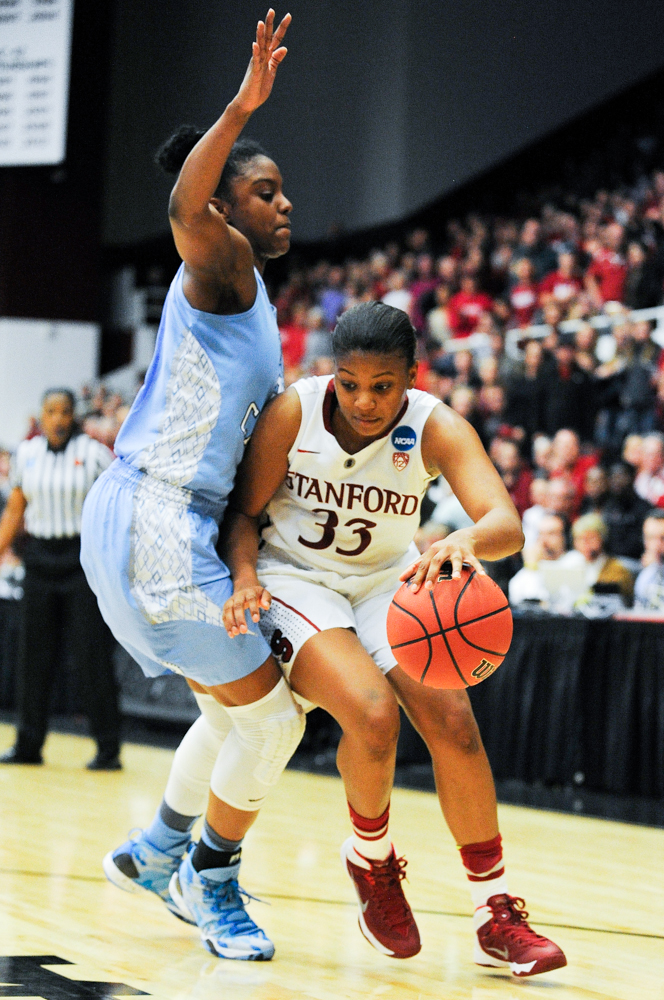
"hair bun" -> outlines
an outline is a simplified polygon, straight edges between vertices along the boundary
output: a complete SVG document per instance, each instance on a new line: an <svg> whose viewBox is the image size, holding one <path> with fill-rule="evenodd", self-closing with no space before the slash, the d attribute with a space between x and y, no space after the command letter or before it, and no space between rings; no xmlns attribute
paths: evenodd
<svg viewBox="0 0 664 1000"><path fill-rule="evenodd" d="M155 156L155 161L166 173L173 174L179 173L185 160L190 152L204 134L206 130L190 125L183 125L160 147Z"/></svg>

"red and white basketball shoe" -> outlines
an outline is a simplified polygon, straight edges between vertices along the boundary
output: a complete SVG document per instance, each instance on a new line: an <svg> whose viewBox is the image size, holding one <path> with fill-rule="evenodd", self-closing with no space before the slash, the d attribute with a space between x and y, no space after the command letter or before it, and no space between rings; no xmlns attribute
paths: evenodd
<svg viewBox="0 0 664 1000"><path fill-rule="evenodd" d="M409 905L404 895L401 883L405 876L406 862L404 858L397 858L393 848L389 857L384 861L378 862L366 859L354 850L352 837L342 844L341 857L356 891L359 906L358 917L359 926L366 939L381 953L396 958L408 958L417 954L421 948L419 932Z"/></svg>
<svg viewBox="0 0 664 1000"><path fill-rule="evenodd" d="M530 976L560 968L567 964L565 955L555 943L535 932L528 924L524 900L505 894L489 897L486 905L478 907L474 915L474 926L476 933L474 960L477 965L496 967L509 967L516 977Z"/></svg>

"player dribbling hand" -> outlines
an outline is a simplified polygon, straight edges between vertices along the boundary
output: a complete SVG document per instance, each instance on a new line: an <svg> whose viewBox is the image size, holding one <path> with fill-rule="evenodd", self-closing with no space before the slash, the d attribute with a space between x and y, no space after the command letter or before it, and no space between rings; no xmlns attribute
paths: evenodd
<svg viewBox="0 0 664 1000"><path fill-rule="evenodd" d="M434 542L422 555L418 561L412 564L398 578L403 582L409 581L415 592L419 590L423 583L426 589L432 589L437 579L443 564L449 561L452 565L452 579L459 579L463 563L470 565L482 576L487 574L474 553L474 541L467 529L460 529L451 533L444 539Z"/></svg>

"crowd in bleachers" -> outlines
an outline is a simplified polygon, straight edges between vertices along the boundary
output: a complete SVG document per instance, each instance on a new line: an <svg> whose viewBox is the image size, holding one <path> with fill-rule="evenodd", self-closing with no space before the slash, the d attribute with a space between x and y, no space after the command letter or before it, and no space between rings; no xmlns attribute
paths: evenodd
<svg viewBox="0 0 664 1000"><path fill-rule="evenodd" d="M515 600L543 600L546 589L537 568L545 560L585 569L589 587L615 589L629 605L636 572L655 558L643 541L643 524L650 511L664 506L664 324L638 314L661 305L664 298L664 171L656 171L627 190L598 192L593 199L566 198L561 206L543 202L539 213L523 220L470 216L463 222L451 220L441 241L421 228L410 233L402 246L395 241L363 258L293 268L275 298L282 337L287 385L302 375L331 373L330 332L341 312L359 302L377 299L407 311L419 337L418 385L450 405L475 427L524 519L527 540L523 558L492 569L506 590L511 576L522 572L511 591ZM467 522L466 516L441 479L428 490L421 545ZM561 536L563 549L548 550L540 534L542 524ZM524 583L530 572L538 582L529 589Z"/></svg>

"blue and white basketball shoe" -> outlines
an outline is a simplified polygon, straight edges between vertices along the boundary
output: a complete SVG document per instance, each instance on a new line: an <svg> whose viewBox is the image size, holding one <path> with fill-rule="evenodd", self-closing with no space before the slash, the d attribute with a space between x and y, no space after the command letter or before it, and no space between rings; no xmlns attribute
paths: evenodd
<svg viewBox="0 0 664 1000"><path fill-rule="evenodd" d="M180 908L184 919L184 914L190 914L198 925L203 943L210 952L220 958L255 961L271 960L275 950L274 946L264 932L251 919L245 908L248 900L254 898L239 887L237 880L233 878L221 883L206 878L194 869L191 861L192 845L178 871L173 874L170 883L170 893L175 905Z"/></svg>
<svg viewBox="0 0 664 1000"><path fill-rule="evenodd" d="M160 850L148 841L143 830L138 828L130 831L130 839L104 857L102 864L105 875L110 882L125 891L134 892L144 890L154 893L162 900L171 913L183 921L195 925L196 922L188 912L185 905L179 907L174 903L169 891L170 879L180 866L182 858L173 856Z"/></svg>

